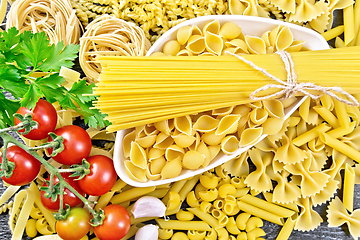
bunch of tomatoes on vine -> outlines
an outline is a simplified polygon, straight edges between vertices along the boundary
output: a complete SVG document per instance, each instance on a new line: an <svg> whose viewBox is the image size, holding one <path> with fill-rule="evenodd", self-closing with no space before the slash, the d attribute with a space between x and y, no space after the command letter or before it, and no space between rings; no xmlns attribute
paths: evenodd
<svg viewBox="0 0 360 240"><path fill-rule="evenodd" d="M45 207L53 212L56 219L56 231L63 240L75 240L80 239L86 235L92 226L95 234L100 240L117 240L126 235L130 228L130 216L126 209L120 205L112 204L98 211L92 209L91 204L87 199L85 195L100 196L111 190L118 178L114 168L112 159L102 155L89 156L92 146L92 142L86 130L76 125L68 125L56 129L57 121L57 113L53 105L45 100L39 99L34 109L30 110L24 107L19 108L15 116L15 126L0 130L0 136L3 140L4 147L3 155L0 159L1 167L0 175L5 182L12 185L21 186L32 182L39 174L42 164L47 171L47 177L40 189L42 202ZM48 138L47 142L37 147L30 147L18 141L8 134L12 131L16 131L31 140L40 140ZM42 156L37 153L41 149L47 149L48 154L57 162L70 167L58 169L54 167Z"/></svg>

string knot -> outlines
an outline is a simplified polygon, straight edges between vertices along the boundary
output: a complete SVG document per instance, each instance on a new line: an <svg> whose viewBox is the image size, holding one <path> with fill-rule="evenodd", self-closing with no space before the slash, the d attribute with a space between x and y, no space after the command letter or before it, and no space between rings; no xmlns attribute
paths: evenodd
<svg viewBox="0 0 360 240"><path fill-rule="evenodd" d="M250 94L250 99L255 101L268 99L273 98L280 97L280 99L287 99L291 97L295 94L299 92L313 99L319 99L324 93L338 100L339 101L352 106L359 106L359 103L356 98L339 87L324 87L311 83L297 83L297 76L295 72L294 64L291 57L290 53L283 51L278 51L275 53L279 55L284 64L287 75L287 79L288 80L284 81L272 75L264 69L256 65L252 61L247 60L243 57L229 52L225 52L237 58L250 66L255 69L261 72L266 76L280 84L268 84L256 90ZM260 92L265 91L272 88L282 89L274 93L259 97L256 95ZM313 94L307 90L321 92L320 94ZM337 96L343 94L347 99Z"/></svg>

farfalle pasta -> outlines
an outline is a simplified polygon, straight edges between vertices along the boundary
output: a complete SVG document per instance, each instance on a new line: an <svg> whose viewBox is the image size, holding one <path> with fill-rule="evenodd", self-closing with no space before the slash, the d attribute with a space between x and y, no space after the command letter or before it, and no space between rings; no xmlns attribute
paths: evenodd
<svg viewBox="0 0 360 240"><path fill-rule="evenodd" d="M350 232L350 233L354 239L357 239L360 235L360 210L358 209L349 214L346 209L342 201L337 197L335 197L330 203L328 206L327 212L328 224L329 222L329 227L335 227L340 226L345 223L346 223Z"/></svg>

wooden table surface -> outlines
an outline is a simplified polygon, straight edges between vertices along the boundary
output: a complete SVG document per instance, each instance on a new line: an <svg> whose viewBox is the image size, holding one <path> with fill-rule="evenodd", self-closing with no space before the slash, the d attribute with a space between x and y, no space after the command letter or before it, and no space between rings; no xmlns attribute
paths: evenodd
<svg viewBox="0 0 360 240"><path fill-rule="evenodd" d="M292 240L298 240L302 239L307 240L315 240L319 239L334 240L349 240L353 239L349 233L347 226L345 225L339 227L333 228L328 227L326 220L326 206L328 205L323 204L323 205L316 207L315 210L320 213L324 221L316 230L307 232L293 231L289 239ZM8 226L8 213L0 214L0 240L11 239L11 232ZM266 221L264 221L263 229L267 235L263 239L275 239L278 234L280 230L280 226ZM354 204L354 209L360 208L360 184L355 185ZM335 14L335 26L340 22L342 18L339 14ZM1 180L0 183L0 196L6 188L3 185ZM28 237L23 239L29 239Z"/></svg>

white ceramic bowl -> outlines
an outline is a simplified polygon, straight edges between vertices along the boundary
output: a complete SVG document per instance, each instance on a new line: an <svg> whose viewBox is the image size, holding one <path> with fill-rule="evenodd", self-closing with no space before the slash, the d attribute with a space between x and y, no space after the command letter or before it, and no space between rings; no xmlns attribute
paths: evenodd
<svg viewBox="0 0 360 240"><path fill-rule="evenodd" d="M264 18L247 16L225 15L211 15L192 19L184 22L172 28L160 37L153 45L146 55L150 55L154 52L162 51L163 45L170 40L176 39L177 30L183 26L192 25L196 25L200 27L200 29L207 23L215 19L219 20L220 25L230 21L235 23L241 27L242 31L245 35L260 36L265 32L274 28L279 25L284 25L289 27L293 34L295 40L306 40L304 46L312 50L317 50L328 49L329 46L325 39L319 34L314 31L304 27L276 20ZM123 137L130 130L122 130L117 132L113 157L115 169L119 177L125 182L130 185L138 187L144 187L155 186L186 179L214 168L232 159L251 148L251 146L240 148L232 155L226 155L220 152L218 155L207 167L195 170L183 170L181 174L177 177L169 179L152 181L150 180L147 182L143 183L135 181L128 177L124 164L125 160L122 149ZM301 104L306 98L305 96L291 106L285 109L285 118L288 118ZM267 136L263 135L258 141L259 142Z"/></svg>

